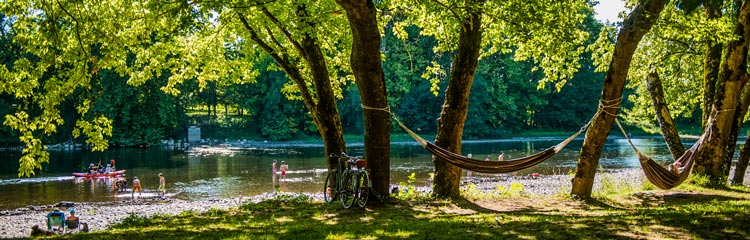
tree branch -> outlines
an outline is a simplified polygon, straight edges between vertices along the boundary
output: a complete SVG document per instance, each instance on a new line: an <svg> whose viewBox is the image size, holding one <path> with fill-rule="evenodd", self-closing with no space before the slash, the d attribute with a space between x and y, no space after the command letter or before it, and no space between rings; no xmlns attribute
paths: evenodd
<svg viewBox="0 0 750 240"><path fill-rule="evenodd" d="M300 93L304 101L312 106L315 106L315 103L305 82L298 68L294 67L288 59L288 54L282 53L284 56L284 58L277 53L275 49L261 39L257 33L255 29L250 26L246 19L242 14L238 13L238 17L245 28L249 31L251 40L255 42L272 57L287 74L292 81L300 88Z"/></svg>
<svg viewBox="0 0 750 240"><path fill-rule="evenodd" d="M437 0L430 0L432 1L443 7L447 10L451 12L455 17L456 19L460 21L462 20L461 15L457 12L451 7L450 7L446 4Z"/></svg>
<svg viewBox="0 0 750 240"><path fill-rule="evenodd" d="M61 9L65 13L70 17L72 18L75 23L75 30L77 41L78 39L79 46L81 49L81 50L88 60L88 54L85 49L84 47L81 39L79 26L80 24L78 20L64 8L64 6L59 2L61 1L56 1Z"/></svg>
<svg viewBox="0 0 750 240"><path fill-rule="evenodd" d="M283 48L283 45L277 40L272 31L267 25L264 25L264 29L267 33L271 39L271 40L277 47L282 48Z"/></svg>
<svg viewBox="0 0 750 240"><path fill-rule="evenodd" d="M303 52L303 48L301 46L297 41L295 41L291 35L291 32L283 26L277 18L264 6L261 9L265 15L279 28L287 39L287 40L291 42L292 44L298 51Z"/></svg>

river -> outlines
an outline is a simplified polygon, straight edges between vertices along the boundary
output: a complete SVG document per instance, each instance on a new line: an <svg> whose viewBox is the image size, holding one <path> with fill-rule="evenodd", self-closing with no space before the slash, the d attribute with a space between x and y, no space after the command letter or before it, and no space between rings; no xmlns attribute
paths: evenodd
<svg viewBox="0 0 750 240"><path fill-rule="evenodd" d="M50 152L50 162L43 165L43 169L30 178L17 178L18 161L22 153L15 151L0 151L0 191L0 210L9 210L23 207L55 204L59 202L101 202L130 200L130 194L114 191L114 180L106 179L93 180L73 177L72 172L81 172L91 163L106 163L115 158L117 169L126 169L129 183L135 175L142 181L146 196L152 196L158 185L158 173L163 173L167 182L168 196L183 199L228 198L254 195L276 191L313 193L321 190L326 172L323 146L296 144L290 145L244 144L240 143L214 147L200 146L187 149L174 149L157 147L113 149L103 152L90 152L83 150L59 150ZM407 181L409 175L415 173L418 185L429 186L429 177L433 167L429 153L413 142L392 143L391 156L391 184ZM463 154L471 153L475 159L489 158L496 161L499 153L506 153L506 159L533 154L558 143L563 139L555 138L522 139L482 141L466 141L463 145ZM565 174L574 171L582 141L579 137L554 157L535 167L514 174L521 175L533 173L548 174ZM605 144L599 166L604 169L639 168L638 158L624 139L611 139ZM632 141L644 153L665 164L671 159L665 144L660 138L637 138ZM287 162L290 169L284 181L276 180L270 170L273 159ZM359 144L351 144L349 155L363 156L363 147Z"/></svg>

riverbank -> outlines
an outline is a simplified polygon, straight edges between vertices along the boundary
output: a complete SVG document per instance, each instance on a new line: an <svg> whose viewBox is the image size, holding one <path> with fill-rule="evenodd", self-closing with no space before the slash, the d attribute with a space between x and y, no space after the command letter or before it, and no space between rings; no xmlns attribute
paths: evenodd
<svg viewBox="0 0 750 240"><path fill-rule="evenodd" d="M46 228L45 215L55 207L67 213L67 209L74 208L82 223L87 223L91 232L101 232L131 216L143 218L158 216L172 216L188 211L198 214L211 210L221 210L236 209L244 204L255 203L274 198L280 195L305 195L312 199L315 205L321 202L322 197L321 193L280 193L276 192L258 195L224 199L214 199L190 201L171 198L162 198L150 195L134 200L100 203L59 203L55 205L20 208L12 211L0 211L0 238L23 238L31 235L31 227L35 225ZM553 205L586 209L585 205L566 198L556 198L569 194L571 187L572 175L484 175L475 173L473 178L462 179L463 196L473 201L478 206L500 212L504 212L532 208L539 205L548 208ZM636 201L648 201L642 204L657 204L673 197L678 200L697 196L703 198L713 194L698 193L682 190L670 190L666 191L656 190L650 185L640 169L624 169L598 173L594 182L594 196L603 196L621 193L636 193L624 197ZM715 199L745 201L749 196L741 197L718 197ZM417 187L416 191L429 195L430 187ZM340 204L333 204L327 211L340 211ZM350 215L358 211L345 211L341 214ZM399 192L406 193L406 189L401 185ZM482 196L499 196L506 196L498 198L487 198ZM746 177L745 183L746 187L750 181ZM284 218L280 213L272 215ZM569 218L569 213L561 213ZM655 235L665 237L674 235ZM96 238L103 235L92 235Z"/></svg>
<svg viewBox="0 0 750 240"><path fill-rule="evenodd" d="M191 201L169 198L145 198L115 202L95 203L61 203L51 206L39 206L22 208L11 211L0 212L0 237L9 238L28 237L31 232L31 226L36 225L46 228L45 217L46 213L56 208L66 212L70 208L74 208L81 221L87 223L91 231L101 231L121 221L132 214L141 217L148 217L156 215L174 215L187 211L198 213L214 209L225 210L238 207L245 203L258 202L275 197L281 193L267 193L261 195L228 199L216 199ZM502 188L511 189L511 185L521 184L525 195L538 196L551 196L568 193L570 186L570 175L527 176L509 176L481 175L475 174L475 178L465 179L462 188L476 190L467 190L488 193ZM615 186L621 188L640 189L643 183L642 173L636 169L617 171L598 174L594 189L602 189L602 182L609 187ZM319 201L322 197L320 193L308 194L315 201ZM427 187L418 187L417 191L427 193L431 190Z"/></svg>

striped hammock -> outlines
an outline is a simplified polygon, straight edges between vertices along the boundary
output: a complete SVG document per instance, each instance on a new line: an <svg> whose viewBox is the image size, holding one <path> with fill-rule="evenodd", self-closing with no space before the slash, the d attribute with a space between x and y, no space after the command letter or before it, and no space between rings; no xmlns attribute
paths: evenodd
<svg viewBox="0 0 750 240"><path fill-rule="evenodd" d="M674 161L673 166L681 166L677 169L669 169L662 166L651 158L645 155L636 148L620 123L619 120L615 119L618 126L631 146L638 155L640 164L648 180L660 189L667 190L676 187L685 181L690 174L694 163L695 153L709 134L711 128L707 126L707 129L699 139L694 143L692 147L684 152L679 158Z"/></svg>
<svg viewBox="0 0 750 240"><path fill-rule="evenodd" d="M530 168L539 164L552 157L561 150L579 135L586 130L587 124L574 134L558 144L533 155L501 161L488 161L473 159L460 155L439 147L431 142L427 141L412 131L403 124L397 118L393 117L402 129L410 135L424 148L431 153L439 158L444 160L460 168L476 172L489 173L510 173Z"/></svg>

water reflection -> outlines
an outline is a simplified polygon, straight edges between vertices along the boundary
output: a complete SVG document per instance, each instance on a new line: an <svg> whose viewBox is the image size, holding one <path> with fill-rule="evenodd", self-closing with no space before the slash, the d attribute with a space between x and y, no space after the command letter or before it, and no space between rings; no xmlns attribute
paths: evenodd
<svg viewBox="0 0 750 240"><path fill-rule="evenodd" d="M232 198L240 196L250 196L268 192L319 192L327 173L323 146L307 146L262 148L229 146L219 147L203 147L187 150L154 148L144 149L115 149L105 152L63 151L51 152L50 161L35 177L20 179L16 177L17 161L0 161L0 189L4 194L0 195L0 209L11 209L31 205L47 205L63 201L80 202L95 202L129 200L130 192L120 192L116 189L114 179L97 179L73 178L70 173L83 170L90 163L115 159L119 169L126 169L128 184L134 176L138 176L143 186L143 197L155 196L159 182L158 173L162 172L167 180L167 190L172 197L186 199L217 198ZM417 178L417 184L428 185L433 166L430 154L420 146L411 143L394 143L391 152L391 183L406 182L410 174L414 173ZM470 141L463 144L462 154L472 153L474 158L495 160L499 154L505 153L507 159L530 155L559 143L562 139L547 138L480 142ZM574 170L582 140L576 140L551 159L531 169L514 173L520 175L535 173L548 174L565 174ZM612 139L605 144L600 161L601 168L638 168L639 163L636 155L624 139ZM670 158L667 148L660 139L633 139L634 144L644 153L665 164ZM272 160L284 161L290 165L285 179L271 172ZM2 159L19 159L20 152L0 152ZM350 147L350 155L357 156L364 155L361 144Z"/></svg>

